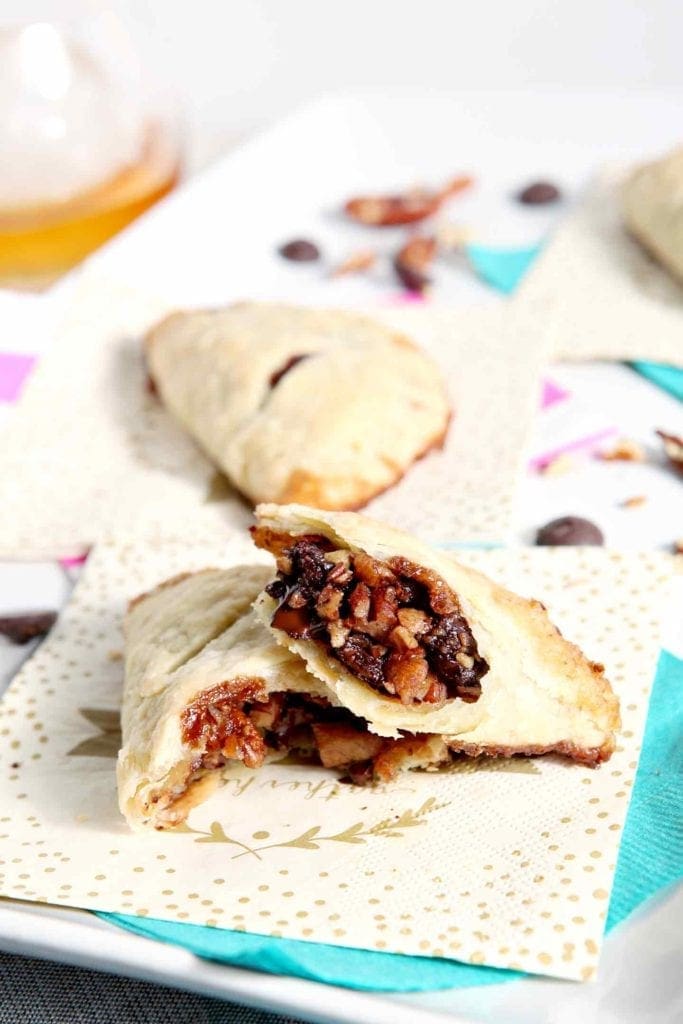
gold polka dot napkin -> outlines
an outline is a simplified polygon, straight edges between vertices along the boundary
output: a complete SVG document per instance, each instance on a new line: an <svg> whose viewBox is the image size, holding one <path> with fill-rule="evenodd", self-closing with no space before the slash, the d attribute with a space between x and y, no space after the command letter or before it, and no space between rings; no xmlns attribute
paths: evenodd
<svg viewBox="0 0 683 1024"><path fill-rule="evenodd" d="M40 362L3 431L0 459L1 557L58 557L80 554L102 536L124 529L155 535L187 521L207 526L246 526L250 509L148 388L140 338L145 329L169 311L167 302L86 272L48 354ZM451 395L453 416L445 445L410 468L404 479L368 506L369 513L437 541L444 539L501 541L510 529L513 498L538 400L542 344L538 327L511 343L512 324L502 307L455 311L432 310L425 308L371 312L410 334L435 358L443 370Z"/></svg>
<svg viewBox="0 0 683 1024"><path fill-rule="evenodd" d="M123 540L103 543L94 551L71 601L52 633L15 679L0 705L2 752L0 780L0 894L5 897L96 909L362 948L455 959L575 979L590 979L596 969L620 838L635 772L659 643L659 622L672 562L666 555L609 552L599 549L528 549L466 553L461 558L513 588L544 601L557 625L592 658L603 662L622 703L623 727L613 759L595 771L557 758L457 761L449 771L407 774L392 784L368 789L340 784L325 769L282 762L252 772L241 767L224 771L224 785L174 833L132 834L118 813L114 773L122 676L120 622L127 599L176 572L263 558L241 535L193 531L189 536L150 543Z"/></svg>

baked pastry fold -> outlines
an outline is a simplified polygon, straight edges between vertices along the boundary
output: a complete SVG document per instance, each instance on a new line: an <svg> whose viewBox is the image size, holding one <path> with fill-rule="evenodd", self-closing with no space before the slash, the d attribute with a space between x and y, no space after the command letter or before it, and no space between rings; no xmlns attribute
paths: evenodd
<svg viewBox="0 0 683 1024"><path fill-rule="evenodd" d="M443 441L451 414L441 371L408 337L357 313L244 302L219 310L174 313L151 330L146 339L147 366L161 400L232 481L237 489L253 501L301 501L319 508L357 508L396 482L416 459Z"/></svg>
<svg viewBox="0 0 683 1024"><path fill-rule="evenodd" d="M161 829L177 825L214 789L229 761L257 769L268 759L289 754L322 765L355 782L390 781L399 771L439 767L456 755L562 754L591 766L611 756L619 723L618 702L598 665L590 661L552 625L542 605L509 592L481 574L395 529L352 513L326 513L303 506L260 506L253 540L274 554L277 567L257 565L205 570L172 578L131 602L125 621L126 675L122 712L123 743L117 766L120 809L132 827Z"/></svg>
<svg viewBox="0 0 683 1024"><path fill-rule="evenodd" d="M357 514L323 512L305 507L264 505L257 508L258 527L252 528L255 542L278 557L278 575L257 599L255 613L287 649L300 656L343 706L367 722L371 731L385 737L425 734L442 737L448 751L477 755L541 754L553 751L590 765L610 757L619 723L618 702L601 668L558 632L540 602L519 597L443 552L436 551L400 531Z"/></svg>
<svg viewBox="0 0 683 1024"><path fill-rule="evenodd" d="M163 829L181 824L193 807L205 800L220 782L222 768L232 761L256 770L269 758L280 758L290 753L365 781L372 777L389 778L400 769L443 760L442 743L434 745L429 737L406 743L397 757L398 742L371 734L366 723L349 713L322 681L308 673L302 660L279 644L248 607L273 573L262 566L240 566L229 569L210 569L173 578L131 602L125 621L126 678L121 719L123 742L117 765L119 806L131 827Z"/></svg>
<svg viewBox="0 0 683 1024"><path fill-rule="evenodd" d="M241 711L246 701L265 703L272 688L296 689L303 683L313 693L326 688L307 674L299 659L275 644L250 612L250 604L271 573L262 566L240 566L226 570L212 569L173 578L131 602L125 621L125 684L121 717L123 745L118 757L117 772L120 810L133 827L167 827L182 822L193 805L203 801L219 780L219 769L232 758L256 766L264 757L256 734Z"/></svg>
<svg viewBox="0 0 683 1024"><path fill-rule="evenodd" d="M630 232L650 254L683 285L683 146L661 158L637 167L628 177L622 187L622 209L625 223Z"/></svg>

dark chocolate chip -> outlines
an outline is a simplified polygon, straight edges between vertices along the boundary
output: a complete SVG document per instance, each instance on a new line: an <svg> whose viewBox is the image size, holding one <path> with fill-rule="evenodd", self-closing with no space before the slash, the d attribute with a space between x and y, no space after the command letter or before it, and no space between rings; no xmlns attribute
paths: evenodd
<svg viewBox="0 0 683 1024"><path fill-rule="evenodd" d="M536 544L540 546L563 546L584 545L599 546L604 544L604 537L599 528L589 521L583 518L574 516L565 516L552 521L538 529L536 537Z"/></svg>
<svg viewBox="0 0 683 1024"><path fill-rule="evenodd" d="M558 201L561 195L559 188L550 182L539 181L531 184L518 193L517 197L520 202L527 205L542 205Z"/></svg>
<svg viewBox="0 0 683 1024"><path fill-rule="evenodd" d="M294 239L279 248L279 254L290 261L301 262L311 262L320 259L320 250L316 244L306 239Z"/></svg>
<svg viewBox="0 0 683 1024"><path fill-rule="evenodd" d="M16 644L24 644L35 638L45 636L54 624L58 615L53 612L44 612L0 617L0 633Z"/></svg>

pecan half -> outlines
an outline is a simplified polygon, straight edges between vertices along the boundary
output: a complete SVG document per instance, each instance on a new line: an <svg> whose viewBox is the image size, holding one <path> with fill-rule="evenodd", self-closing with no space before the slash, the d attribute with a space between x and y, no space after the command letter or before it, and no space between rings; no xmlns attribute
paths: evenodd
<svg viewBox="0 0 683 1024"><path fill-rule="evenodd" d="M372 250L361 250L351 254L333 269L331 273L331 277L338 277L365 272L372 268L376 262L377 256Z"/></svg>
<svg viewBox="0 0 683 1024"><path fill-rule="evenodd" d="M418 222L434 214L447 199L470 186L473 180L467 176L460 176L450 180L441 190L432 190L418 188L397 194L361 196L348 200L344 207L346 213L355 220L368 226L391 226L404 225Z"/></svg>
<svg viewBox="0 0 683 1024"><path fill-rule="evenodd" d="M412 291L422 293L431 282L429 272L437 251L437 244L435 239L431 237L416 236L411 239L399 250L394 259L394 269L399 279L404 286Z"/></svg>
<svg viewBox="0 0 683 1024"><path fill-rule="evenodd" d="M655 431L663 443L665 453L672 466L683 474L683 437L667 433L661 430Z"/></svg>

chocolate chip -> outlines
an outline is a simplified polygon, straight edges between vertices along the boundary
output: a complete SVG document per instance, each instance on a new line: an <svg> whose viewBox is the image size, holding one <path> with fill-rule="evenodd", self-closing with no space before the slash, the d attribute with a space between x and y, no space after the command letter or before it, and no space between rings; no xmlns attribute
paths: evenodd
<svg viewBox="0 0 683 1024"><path fill-rule="evenodd" d="M316 244L306 239L294 239L279 248L279 254L290 261L301 262L311 262L320 259L320 250Z"/></svg>
<svg viewBox="0 0 683 1024"><path fill-rule="evenodd" d="M536 537L536 544L540 546L561 546L584 545L599 546L604 544L604 536L597 526L584 518L573 516L565 516L552 521L538 529Z"/></svg>
<svg viewBox="0 0 683 1024"><path fill-rule="evenodd" d="M57 614L52 612L37 613L0 617L0 633L16 644L24 644L35 638L45 636L54 624L57 618Z"/></svg>
<svg viewBox="0 0 683 1024"><path fill-rule="evenodd" d="M517 197L520 202L527 205L542 205L558 201L561 195L559 188L550 182L539 181L531 184L518 193Z"/></svg>

